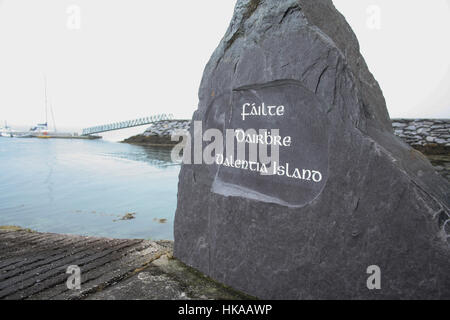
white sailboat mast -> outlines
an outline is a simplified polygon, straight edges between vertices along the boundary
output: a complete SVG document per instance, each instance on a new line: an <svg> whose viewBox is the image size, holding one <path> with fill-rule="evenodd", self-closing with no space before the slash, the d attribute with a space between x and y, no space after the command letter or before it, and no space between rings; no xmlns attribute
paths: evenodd
<svg viewBox="0 0 450 320"><path fill-rule="evenodd" d="M48 104L47 89L47 77L45 76L44 75L45 92L45 111L46 119L45 123L48 128L48 106L47 108Z"/></svg>

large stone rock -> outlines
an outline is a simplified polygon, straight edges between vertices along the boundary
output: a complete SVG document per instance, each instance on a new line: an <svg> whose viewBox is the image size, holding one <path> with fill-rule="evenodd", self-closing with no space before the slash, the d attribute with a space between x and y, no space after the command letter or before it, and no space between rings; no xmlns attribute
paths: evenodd
<svg viewBox="0 0 450 320"><path fill-rule="evenodd" d="M215 165L183 165L180 175L178 201L175 224L175 256L187 264L228 285L263 299L301 299L450 298L450 214L449 183L437 174L425 157L394 136L386 105L380 87L368 69L359 51L358 41L346 21L329 0L239 0L228 31L206 67L199 93L199 106L192 120L202 121L203 129L257 128L279 129L282 136L292 135L292 147L280 149L280 162L290 162L292 166L317 170L324 176L319 183L277 176L262 176L242 170ZM253 118L244 123L240 115L244 101L282 105L286 107L286 115L279 119ZM381 268L381 290L369 290L367 286L367 268L373 264Z"/></svg>

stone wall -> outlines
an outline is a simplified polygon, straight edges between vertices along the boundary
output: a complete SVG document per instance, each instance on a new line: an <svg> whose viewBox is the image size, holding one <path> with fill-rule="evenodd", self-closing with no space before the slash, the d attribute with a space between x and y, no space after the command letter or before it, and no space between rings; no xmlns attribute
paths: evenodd
<svg viewBox="0 0 450 320"><path fill-rule="evenodd" d="M450 119L392 119L395 134L407 143L416 148L427 153L443 153L442 151L450 148Z"/></svg>
<svg viewBox="0 0 450 320"><path fill-rule="evenodd" d="M392 119L392 124L395 134L414 148L425 154L439 173L450 181L450 119Z"/></svg>
<svg viewBox="0 0 450 320"><path fill-rule="evenodd" d="M450 119L394 119L392 120L395 133L398 136L404 141L427 156L435 168L441 175L450 180Z"/></svg>

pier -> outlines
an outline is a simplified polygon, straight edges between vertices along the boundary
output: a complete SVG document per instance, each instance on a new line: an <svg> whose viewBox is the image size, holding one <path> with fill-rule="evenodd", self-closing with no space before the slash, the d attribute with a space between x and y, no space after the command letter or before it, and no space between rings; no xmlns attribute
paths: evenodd
<svg viewBox="0 0 450 320"><path fill-rule="evenodd" d="M102 125L89 128L83 129L82 134L84 136L101 133L105 132L118 130L135 127L146 125L161 121L167 120L171 120L174 118L172 114L166 115L168 114L160 114L149 117L146 117L137 119L114 123L110 124Z"/></svg>

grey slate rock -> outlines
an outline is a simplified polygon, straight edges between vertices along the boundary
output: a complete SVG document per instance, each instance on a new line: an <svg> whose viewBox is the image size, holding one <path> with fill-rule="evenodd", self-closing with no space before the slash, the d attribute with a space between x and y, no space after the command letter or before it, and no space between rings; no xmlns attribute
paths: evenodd
<svg viewBox="0 0 450 320"><path fill-rule="evenodd" d="M289 184L281 181L240 175L213 165L183 165L179 177L178 205L176 214L174 256L220 282L262 299L450 299L450 251L448 227L450 216L449 183L439 176L425 157L395 137L381 90L360 53L357 39L346 21L329 0L239 0L228 30L206 67L199 92L199 106L192 119L202 122L203 128L227 128L239 123L230 111L248 97L277 100L289 106L289 119L282 123L261 122L261 127L279 125L286 134L298 135L305 132L307 139L296 139L299 163L310 161L325 171L322 185L311 188L301 182ZM368 290L366 269L374 264L381 268L382 290ZM315 144L307 144L318 128L322 130ZM298 152L302 148L310 148L303 154ZM316 106L315 113L311 113L311 106Z"/></svg>

